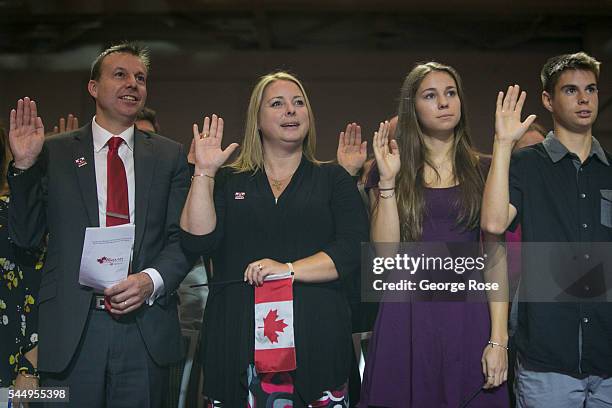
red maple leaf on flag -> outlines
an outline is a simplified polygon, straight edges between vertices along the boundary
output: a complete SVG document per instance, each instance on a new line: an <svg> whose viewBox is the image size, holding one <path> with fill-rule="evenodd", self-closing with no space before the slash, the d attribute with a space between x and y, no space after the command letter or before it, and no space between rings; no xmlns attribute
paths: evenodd
<svg viewBox="0 0 612 408"><path fill-rule="evenodd" d="M278 319L278 315L277 310L270 310L267 315L264 319L264 336L268 338L271 343L278 342L278 336L277 332L280 333L284 332L284 328L288 326L288 325L284 323L284 319Z"/></svg>

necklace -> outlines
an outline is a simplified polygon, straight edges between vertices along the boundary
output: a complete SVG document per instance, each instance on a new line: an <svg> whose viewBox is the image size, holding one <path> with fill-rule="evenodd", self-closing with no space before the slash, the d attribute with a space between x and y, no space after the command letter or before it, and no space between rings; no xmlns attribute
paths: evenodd
<svg viewBox="0 0 612 408"><path fill-rule="evenodd" d="M293 175L293 173L288 176L282 179L275 179L268 175L268 178L274 190L278 191L282 190L282 188L286 181L290 179Z"/></svg>

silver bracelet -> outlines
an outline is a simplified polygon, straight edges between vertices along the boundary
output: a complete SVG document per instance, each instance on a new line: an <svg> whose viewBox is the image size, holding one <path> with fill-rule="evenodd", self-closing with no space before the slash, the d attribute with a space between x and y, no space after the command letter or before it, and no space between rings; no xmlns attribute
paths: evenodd
<svg viewBox="0 0 612 408"><path fill-rule="evenodd" d="M490 340L486 343L489 345L491 345L492 349L495 346L503 348L506 350L510 350L509 349L508 347L496 342Z"/></svg>
<svg viewBox="0 0 612 408"><path fill-rule="evenodd" d="M193 174L191 177L191 181L192 181L197 177L208 177L210 179L215 180L215 177L209 175L204 173L201 173L197 174Z"/></svg>

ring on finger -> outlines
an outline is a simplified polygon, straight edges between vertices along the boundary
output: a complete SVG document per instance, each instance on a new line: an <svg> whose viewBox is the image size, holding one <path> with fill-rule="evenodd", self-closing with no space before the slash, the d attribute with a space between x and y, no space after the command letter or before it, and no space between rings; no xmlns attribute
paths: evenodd
<svg viewBox="0 0 612 408"><path fill-rule="evenodd" d="M257 266L259 271L261 271L263 268L262 264L259 263Z"/></svg>
<svg viewBox="0 0 612 408"><path fill-rule="evenodd" d="M209 134L205 132L204 132L201 137L201 138L205 138L209 137Z"/></svg>

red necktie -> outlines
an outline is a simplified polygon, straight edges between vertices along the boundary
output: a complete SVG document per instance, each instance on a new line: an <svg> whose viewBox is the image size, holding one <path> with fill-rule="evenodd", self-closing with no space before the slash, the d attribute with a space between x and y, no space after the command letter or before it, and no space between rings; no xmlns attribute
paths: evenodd
<svg viewBox="0 0 612 408"><path fill-rule="evenodd" d="M121 137L112 136L107 143L109 149L107 156L107 192L106 225L108 227L129 223L129 208L127 179L124 164L118 154L118 150L120 146L124 141ZM105 296L105 309L110 312L111 306L109 297ZM111 316L115 319L119 318L111 313Z"/></svg>
<svg viewBox="0 0 612 408"><path fill-rule="evenodd" d="M114 136L107 143L109 148L107 156L107 192L106 225L107 227L129 223L129 208L127 179L124 164L118 153L119 146L125 141L122 138Z"/></svg>

